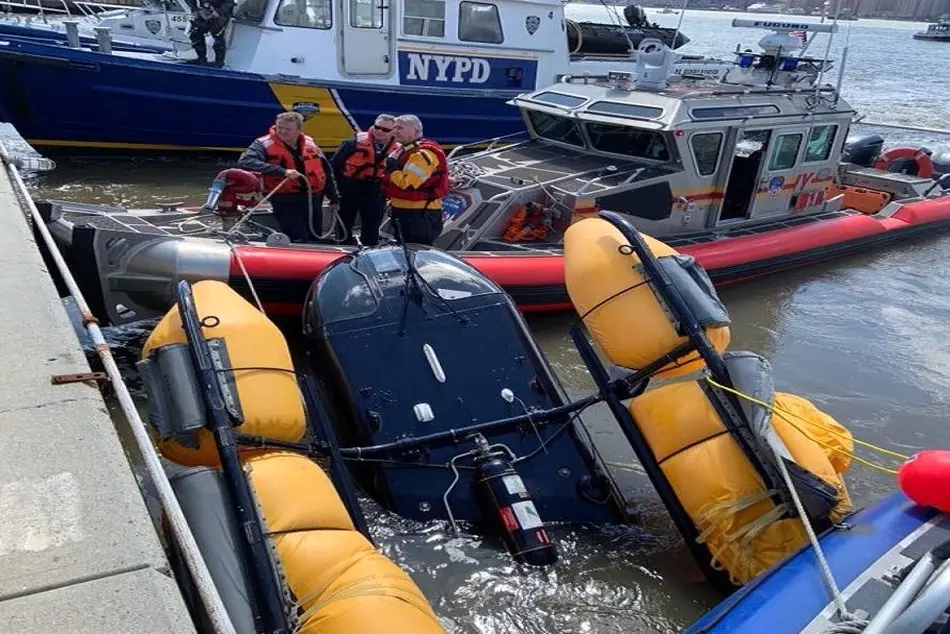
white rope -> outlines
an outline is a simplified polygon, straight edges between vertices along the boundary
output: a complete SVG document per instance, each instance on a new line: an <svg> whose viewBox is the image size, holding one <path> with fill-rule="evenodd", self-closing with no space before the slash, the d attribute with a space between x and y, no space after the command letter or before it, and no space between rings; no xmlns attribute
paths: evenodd
<svg viewBox="0 0 950 634"><path fill-rule="evenodd" d="M816 556L825 582L832 595L835 604L842 621L829 628L822 634L858 634L864 630L868 622L857 617L849 612L829 566L825 557L819 541L809 520L803 505L785 464L784 459L776 447L770 445L775 456L779 470L789 490L791 497Z"/></svg>

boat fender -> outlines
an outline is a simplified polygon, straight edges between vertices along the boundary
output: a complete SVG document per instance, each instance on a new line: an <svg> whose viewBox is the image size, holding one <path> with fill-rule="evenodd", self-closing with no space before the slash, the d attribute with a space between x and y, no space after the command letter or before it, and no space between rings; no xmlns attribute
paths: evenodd
<svg viewBox="0 0 950 634"><path fill-rule="evenodd" d="M235 395L228 405L236 433L290 442L300 442L306 433L306 421L302 397L287 343L277 326L226 283L214 280L203 280L192 285L195 304L203 324L202 329L221 367L232 367L234 372L220 372L219 376L230 388L222 391ZM181 465L217 467L220 463L214 439L208 429L197 429L194 410L187 410L184 416L176 414L193 436L185 445L174 436L175 424L170 423L174 409L167 403L158 411L160 424L165 426L172 437L155 439L163 456ZM188 345L176 304L157 324L143 347L142 359L153 359L153 352L177 345ZM165 365L170 369L160 373L151 389L163 395L162 377L182 370L184 357ZM188 398L187 380L178 379L187 385L179 393ZM168 399L179 398L174 394L169 393Z"/></svg>
<svg viewBox="0 0 950 634"><path fill-rule="evenodd" d="M663 302L659 301L644 277L637 258L618 229L602 218L586 218L573 224L565 233L565 282L570 298L589 331L612 364L632 369L642 368L667 355L686 340L672 320ZM672 258L680 254L669 246L645 234L641 234L653 254L661 259L673 260L662 265L668 272L672 271L680 284L680 292L692 296L691 305L706 321L705 332L718 353L724 352L730 340L729 324L723 318L724 310L716 292L697 263ZM664 377L679 376L705 367L695 352L667 364L658 374ZM704 309L698 305L703 301L709 302ZM684 269L677 275L676 266Z"/></svg>
<svg viewBox="0 0 950 634"><path fill-rule="evenodd" d="M206 425L205 409L188 344L175 344L151 350L147 358L136 363L147 393L149 422L163 441L173 438L187 447L198 448L196 432ZM227 371L231 366L225 341L221 338L208 340L216 366L219 370L219 382L229 414L235 421L241 421L242 413L233 374Z"/></svg>
<svg viewBox="0 0 950 634"><path fill-rule="evenodd" d="M899 467L897 477L899 487L904 494L918 505L932 507L944 513L950 512L950 451L942 450L926 450L917 453Z"/></svg>
<svg viewBox="0 0 950 634"><path fill-rule="evenodd" d="M535 566L553 565L559 556L546 531L542 520L521 478L513 466L506 451L490 447L483 436L479 435L475 437L476 453L473 462L475 473L473 485L477 502L488 525L495 528L515 561Z"/></svg>
<svg viewBox="0 0 950 634"><path fill-rule="evenodd" d="M922 178L932 178L934 174L934 164L926 148L896 147L888 150L882 154L874 164L874 168L883 171L889 171L895 165L897 161L903 161L907 160L912 161L916 164L917 171L916 175Z"/></svg>

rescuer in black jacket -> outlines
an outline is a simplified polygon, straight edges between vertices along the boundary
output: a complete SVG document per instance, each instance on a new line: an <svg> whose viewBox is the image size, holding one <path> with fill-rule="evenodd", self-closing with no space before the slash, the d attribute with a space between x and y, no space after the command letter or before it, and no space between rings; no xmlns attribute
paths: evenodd
<svg viewBox="0 0 950 634"><path fill-rule="evenodd" d="M226 50L225 33L229 22L233 14L234 0L187 0L193 14L189 35L190 40L197 57L194 63L203 64L208 64L207 56L206 35L211 33L213 40L213 49L215 56L213 65L219 68L223 66Z"/></svg>

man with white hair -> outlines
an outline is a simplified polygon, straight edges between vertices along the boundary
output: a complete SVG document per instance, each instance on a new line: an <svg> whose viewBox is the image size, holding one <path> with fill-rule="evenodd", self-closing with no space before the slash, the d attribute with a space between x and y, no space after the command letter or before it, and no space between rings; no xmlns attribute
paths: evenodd
<svg viewBox="0 0 950 634"><path fill-rule="evenodd" d="M395 116L380 113L368 131L360 132L352 139L341 145L334 154L332 164L341 195L340 218L346 231L342 241L347 244L357 244L352 232L357 214L361 216L361 229L359 241L363 246L375 246L379 239L379 230L385 211L385 200L382 190L382 184L386 176L385 168L387 156L400 147L393 139Z"/></svg>
<svg viewBox="0 0 950 634"><path fill-rule="evenodd" d="M395 119L394 132L395 140L403 146L387 158L387 176L383 190L390 203L393 221L397 229L399 239L404 242L431 245L442 232L441 198L449 191L449 176L446 155L439 144L423 137L422 123L416 115L400 115Z"/></svg>

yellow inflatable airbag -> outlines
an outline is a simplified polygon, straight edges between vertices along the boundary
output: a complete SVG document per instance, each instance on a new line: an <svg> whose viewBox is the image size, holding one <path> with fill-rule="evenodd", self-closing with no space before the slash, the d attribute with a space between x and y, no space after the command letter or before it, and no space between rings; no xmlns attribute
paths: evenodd
<svg viewBox="0 0 950 634"><path fill-rule="evenodd" d="M666 385L647 392L631 402L630 411L685 510L702 536L713 557L714 567L725 567L735 585L742 585L805 544L806 536L799 518L781 519L759 476L733 437L727 433L721 420L696 381ZM839 518L852 510L844 483L825 450L802 435L796 427L837 432L844 429L805 399L777 392L774 406L794 408L807 422L793 420L796 426L775 415L771 423L784 442L796 463L835 486L841 494L831 519Z"/></svg>
<svg viewBox="0 0 950 634"><path fill-rule="evenodd" d="M411 578L395 564L379 552L354 528L343 504L329 479L319 466L302 456L283 452L269 452L262 455L248 456L245 465L266 527L279 557L286 582L299 604L299 634L443 634L444 630L428 602Z"/></svg>
<svg viewBox="0 0 950 634"><path fill-rule="evenodd" d="M301 441L306 431L305 413L288 346L278 328L263 314L222 281L205 280L192 285L199 320L212 314L221 321L214 328L202 328L205 338L225 338L232 367L278 368L280 370L235 370L234 377L245 422L234 430L239 433L293 442ZM206 429L197 431L197 449L184 446L173 439L157 442L160 451L166 458L183 465L218 466L219 462L213 438ZM146 358L151 350L169 345L187 342L176 304L159 322L144 345L141 357Z"/></svg>
<svg viewBox="0 0 950 634"><path fill-rule="evenodd" d="M619 252L619 247L629 244L614 226L600 218L586 218L570 226L565 233L565 280L568 294L590 333L613 364L633 369L640 369L666 355L686 339L678 335L652 290L634 266L640 262L635 254L626 255ZM701 369L704 365L695 353L667 366L661 372L663 376L677 376ZM731 336L728 326L705 329L714 347L721 353L728 345ZM677 254L670 246L641 233L651 251L658 257Z"/></svg>

